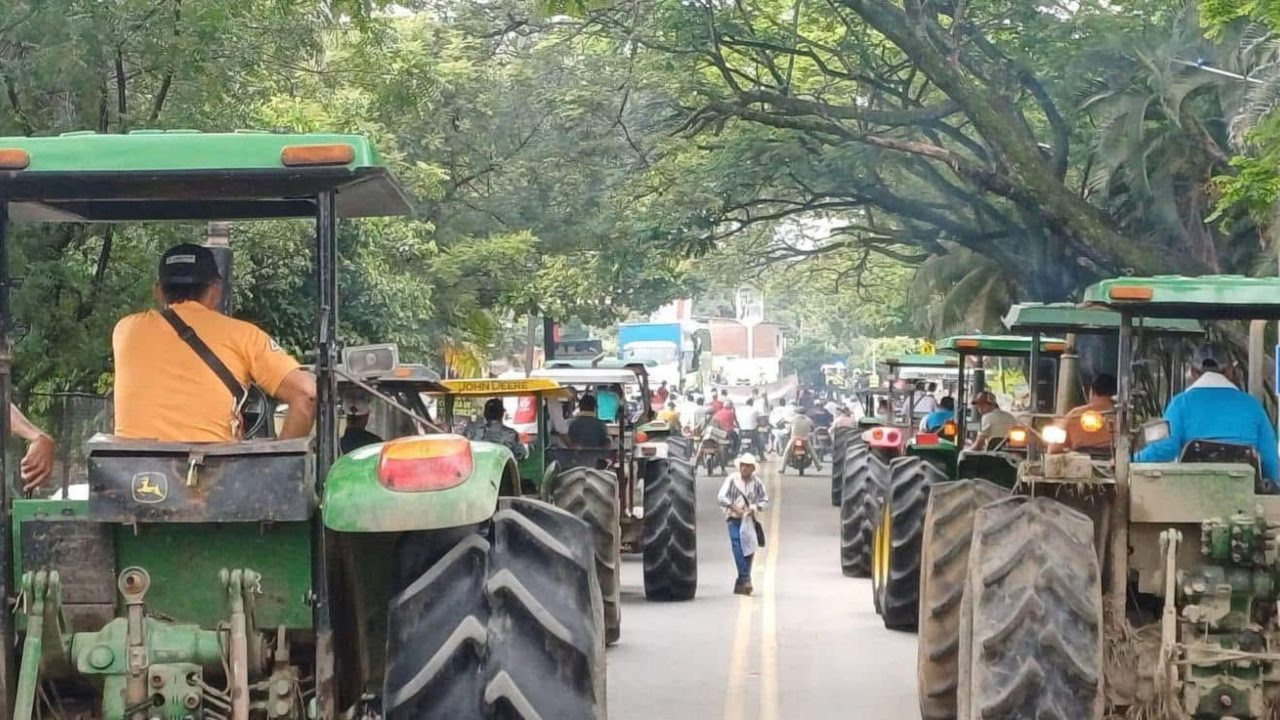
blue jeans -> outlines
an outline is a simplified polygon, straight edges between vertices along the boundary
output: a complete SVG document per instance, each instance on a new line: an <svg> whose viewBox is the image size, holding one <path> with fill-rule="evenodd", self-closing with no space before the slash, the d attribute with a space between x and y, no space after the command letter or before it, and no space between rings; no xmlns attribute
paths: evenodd
<svg viewBox="0 0 1280 720"><path fill-rule="evenodd" d="M731 548L738 574L738 580L746 580L750 578L753 556L744 556L742 548L740 532L742 519L732 518L727 520L728 531L731 544Z"/></svg>

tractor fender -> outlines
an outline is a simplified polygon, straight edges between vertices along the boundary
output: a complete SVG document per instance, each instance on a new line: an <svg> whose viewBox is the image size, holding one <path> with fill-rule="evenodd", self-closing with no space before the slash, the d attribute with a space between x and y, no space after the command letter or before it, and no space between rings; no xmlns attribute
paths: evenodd
<svg viewBox="0 0 1280 720"><path fill-rule="evenodd" d="M332 467L327 477L322 502L322 517L326 528L338 532L363 533L442 529L472 525L486 521L494 515L499 494L519 494L519 475L510 449L498 444L474 441L470 443L472 455L472 471L460 484L445 489L413 492L397 491L385 487L378 479L378 466L383 444L370 445L342 456Z"/></svg>

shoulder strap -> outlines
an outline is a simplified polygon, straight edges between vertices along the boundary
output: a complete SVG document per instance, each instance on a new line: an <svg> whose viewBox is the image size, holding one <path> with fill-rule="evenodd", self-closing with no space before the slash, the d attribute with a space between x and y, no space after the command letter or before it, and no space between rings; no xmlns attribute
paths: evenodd
<svg viewBox="0 0 1280 720"><path fill-rule="evenodd" d="M208 366L231 393L234 401L234 407L239 408L246 394L245 389L226 366L185 321L180 318L171 308L166 307L159 312L173 328L179 336L201 359Z"/></svg>

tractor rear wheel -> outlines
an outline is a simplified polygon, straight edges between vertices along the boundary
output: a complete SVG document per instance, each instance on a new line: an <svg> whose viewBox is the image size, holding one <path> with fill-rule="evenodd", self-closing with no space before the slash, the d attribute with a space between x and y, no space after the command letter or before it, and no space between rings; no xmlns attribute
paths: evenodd
<svg viewBox="0 0 1280 720"><path fill-rule="evenodd" d="M687 461L691 459L694 451L693 443L691 439L682 435L671 435L666 439L669 457Z"/></svg>
<svg viewBox="0 0 1280 720"><path fill-rule="evenodd" d="M1063 718L1099 720L1103 712L1103 626L1099 568L1091 519L1049 498L1010 497L982 507L976 515L960 623L958 708L960 720L1012 720L1018 718Z"/></svg>
<svg viewBox="0 0 1280 720"><path fill-rule="evenodd" d="M850 437L852 437L852 428L844 427L834 428L832 439L831 496L832 506L840 507L844 483L845 455L847 451Z"/></svg>
<svg viewBox="0 0 1280 720"><path fill-rule="evenodd" d="M607 716L602 606L591 546L591 530L584 522L544 502L521 498L501 498L493 519L478 526L406 533L398 541L396 591L389 604L387 652L382 709L389 720L572 718L576 720L602 720Z"/></svg>
<svg viewBox="0 0 1280 720"><path fill-rule="evenodd" d="M620 566L621 532L617 476L606 471L581 466L562 469L554 465L548 471L548 481L543 485L545 500L585 521L592 529L596 563L596 574L600 584L603 602L607 644L614 644L620 637L621 610L620 589Z"/></svg>
<svg viewBox="0 0 1280 720"><path fill-rule="evenodd" d="M925 720L949 720L956 717L957 659L961 600L964 593L975 513L980 507L1008 495L1009 490L983 480L963 480L937 484L930 489L921 554L918 671L918 694L921 705L921 717Z"/></svg>
<svg viewBox="0 0 1280 720"><path fill-rule="evenodd" d="M666 461L652 461L647 465L643 499L644 511L643 552L645 594L648 600L677 601L692 600L697 589L697 549L695 465L679 458Z"/></svg>
<svg viewBox="0 0 1280 720"><path fill-rule="evenodd" d="M870 577L872 568L872 536L877 517L881 484L887 477L887 468L879 458L870 453L868 446L863 443L850 443L846 452L844 481L841 495L840 514L841 548L840 552L841 570L844 575L852 577Z"/></svg>
<svg viewBox="0 0 1280 720"><path fill-rule="evenodd" d="M880 530L883 563L881 600L883 621L886 628L901 630L916 630L919 610L921 551L927 505L931 486L946 481L946 475L934 465L917 456L894 458L890 464L890 478Z"/></svg>

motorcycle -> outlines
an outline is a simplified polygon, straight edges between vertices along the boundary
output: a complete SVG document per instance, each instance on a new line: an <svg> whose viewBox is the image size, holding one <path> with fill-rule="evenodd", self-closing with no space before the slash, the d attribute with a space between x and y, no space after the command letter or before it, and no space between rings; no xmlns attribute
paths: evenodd
<svg viewBox="0 0 1280 720"><path fill-rule="evenodd" d="M728 434L713 424L703 429L701 435L697 437L697 450L694 457L695 468L700 465L704 467L709 476L714 474L717 467L722 474L727 466Z"/></svg>
<svg viewBox="0 0 1280 720"><path fill-rule="evenodd" d="M832 451L833 443L830 429L826 427L817 427L814 436L813 450L820 461L826 459L831 455Z"/></svg>
<svg viewBox="0 0 1280 720"><path fill-rule="evenodd" d="M790 441L790 449L787 466L796 469L799 475L803 476L805 471L813 462L811 455L811 449L808 441L803 438L796 438Z"/></svg>
<svg viewBox="0 0 1280 720"><path fill-rule="evenodd" d="M771 428L767 417L759 417L756 422L755 426L752 430L751 444L752 450L759 458L765 458L770 447L770 434Z"/></svg>

